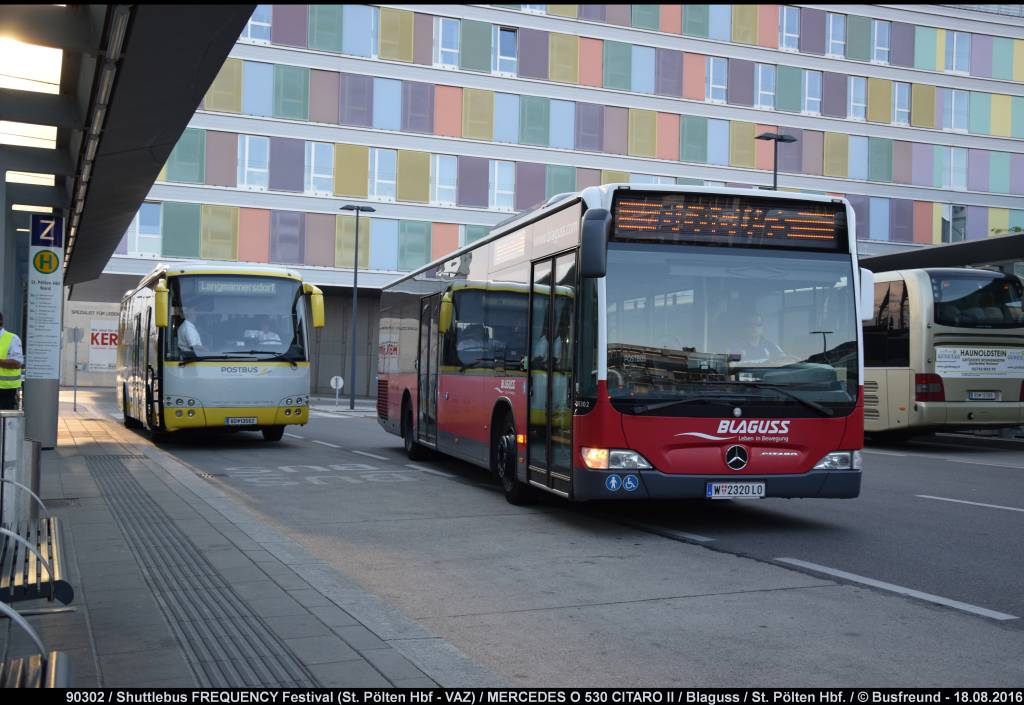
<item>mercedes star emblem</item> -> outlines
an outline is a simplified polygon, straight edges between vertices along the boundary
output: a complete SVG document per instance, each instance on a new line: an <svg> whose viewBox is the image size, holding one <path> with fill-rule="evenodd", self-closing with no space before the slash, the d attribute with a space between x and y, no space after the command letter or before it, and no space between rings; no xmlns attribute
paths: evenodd
<svg viewBox="0 0 1024 705"><path fill-rule="evenodd" d="M726 450L726 463L733 471L739 471L745 468L748 462L748 453L744 447L737 445L733 445Z"/></svg>

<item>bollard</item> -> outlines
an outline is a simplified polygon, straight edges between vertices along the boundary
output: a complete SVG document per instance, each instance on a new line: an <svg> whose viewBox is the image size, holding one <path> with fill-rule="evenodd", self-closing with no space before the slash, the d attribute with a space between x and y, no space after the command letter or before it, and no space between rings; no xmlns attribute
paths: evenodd
<svg viewBox="0 0 1024 705"><path fill-rule="evenodd" d="M41 470L41 454L42 446L41 442L33 440L26 440L23 459L27 466L27 475L25 483L38 498L40 496ZM28 501L28 519L35 520L39 519L39 505L34 501Z"/></svg>

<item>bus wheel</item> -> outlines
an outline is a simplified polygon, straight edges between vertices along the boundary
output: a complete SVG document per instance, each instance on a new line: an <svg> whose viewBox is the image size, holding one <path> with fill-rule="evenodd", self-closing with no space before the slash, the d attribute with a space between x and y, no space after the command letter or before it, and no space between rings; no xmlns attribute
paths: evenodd
<svg viewBox="0 0 1024 705"><path fill-rule="evenodd" d="M283 436L285 428L284 426L273 426L261 428L263 439L268 442L278 442Z"/></svg>
<svg viewBox="0 0 1024 705"><path fill-rule="evenodd" d="M532 488L518 480L516 476L517 463L518 459L517 454L515 425L511 414L506 414L500 424L496 425L492 445L492 470L499 480L507 501L514 505L524 505L529 504L536 500L536 493Z"/></svg>
<svg viewBox="0 0 1024 705"><path fill-rule="evenodd" d="M404 448L408 458L415 461L428 459L430 450L416 441L411 409L407 404L403 411L402 433Z"/></svg>

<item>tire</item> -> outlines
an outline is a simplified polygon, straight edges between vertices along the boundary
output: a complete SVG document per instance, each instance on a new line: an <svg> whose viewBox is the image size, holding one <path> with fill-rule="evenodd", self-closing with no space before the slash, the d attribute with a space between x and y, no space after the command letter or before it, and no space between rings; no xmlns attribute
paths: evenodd
<svg viewBox="0 0 1024 705"><path fill-rule="evenodd" d="M272 426L268 427L265 427L261 429L264 441L269 442L275 442L280 441L283 436L285 428L284 426Z"/></svg>
<svg viewBox="0 0 1024 705"><path fill-rule="evenodd" d="M515 425L511 413L506 412L500 423L495 425L492 440L491 463L492 471L499 481L506 499L511 504L518 506L531 504L537 500L537 492L528 485L519 481L516 475L518 462Z"/></svg>
<svg viewBox="0 0 1024 705"><path fill-rule="evenodd" d="M415 440L415 429L413 423L412 413L409 405L405 405L402 414L402 435L404 448L408 458L415 461L424 460L430 458L430 450Z"/></svg>

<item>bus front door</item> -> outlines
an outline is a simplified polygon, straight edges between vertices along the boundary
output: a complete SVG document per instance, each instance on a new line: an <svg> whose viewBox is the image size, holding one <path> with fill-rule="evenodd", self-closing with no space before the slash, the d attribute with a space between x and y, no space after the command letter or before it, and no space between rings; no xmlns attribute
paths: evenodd
<svg viewBox="0 0 1024 705"><path fill-rule="evenodd" d="M533 263L531 282L528 427L527 439L528 480L567 497L571 487L572 459L571 425L572 421L572 383L574 327L575 277L575 253Z"/></svg>
<svg viewBox="0 0 1024 705"><path fill-rule="evenodd" d="M438 340L438 318L440 299L440 293L432 296L421 299L418 370L418 414L417 435L419 440L432 446L436 445L437 438Z"/></svg>

